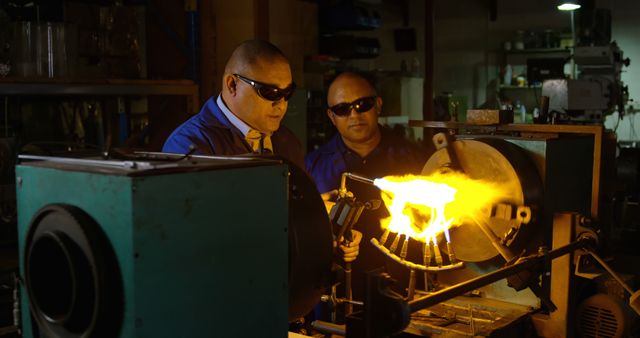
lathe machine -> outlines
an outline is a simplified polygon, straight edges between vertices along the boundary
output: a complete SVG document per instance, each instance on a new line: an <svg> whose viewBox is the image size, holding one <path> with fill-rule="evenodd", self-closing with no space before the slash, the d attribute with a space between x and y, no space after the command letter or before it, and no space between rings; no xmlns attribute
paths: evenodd
<svg viewBox="0 0 640 338"><path fill-rule="evenodd" d="M368 289L364 300L335 299L334 303L357 304L343 326L316 322L318 329L354 337L418 336L441 337L512 337L516 336L533 337L626 337L637 331L638 295L635 284L638 274L632 262L638 250L617 246L613 235L617 226L613 202L615 170L615 140L599 126L557 125L503 125L483 126L446 122L415 121L414 126L436 128L443 130L433 138L437 151L427 161L422 174L432 185L442 183L441 176L462 175L468 179L467 185L482 182L491 188L467 197L461 207L469 212L479 200L486 204L458 220L456 225L438 233L417 233L415 224L420 217L411 217L412 228L397 230L391 221L381 236L364 245L374 245L389 259L405 268L410 280L405 293L393 292L390 287L396 277L377 271L366 276ZM378 186L382 191L407 201L400 213L402 219L413 213L417 204L425 203L424 194L446 196L447 192L423 184L418 177L384 179L363 177L347 172L344 183L350 179ZM407 251L421 250L421 261L410 261ZM431 204L430 211L423 219L439 217ZM408 190L395 189L394 185L408 184ZM406 199L412 191L417 191L415 200ZM342 193L353 202L358 198ZM466 186L458 184L458 195Z"/></svg>

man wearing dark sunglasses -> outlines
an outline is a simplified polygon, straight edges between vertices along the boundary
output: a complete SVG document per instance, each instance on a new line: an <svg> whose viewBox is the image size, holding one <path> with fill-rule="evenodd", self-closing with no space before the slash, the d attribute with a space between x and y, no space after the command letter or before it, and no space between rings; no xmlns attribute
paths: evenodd
<svg viewBox="0 0 640 338"><path fill-rule="evenodd" d="M188 153L206 155L222 155L226 156L256 153L272 152L285 158L304 169L303 151L301 144L291 130L280 125L295 87L292 78L289 62L282 52L271 43L258 40L250 40L242 43L234 50L225 67L222 84L222 91L219 96L210 98L204 105L201 111L177 128L166 141L163 147L163 152L184 154ZM340 246L346 260L354 259L358 254L359 236L350 247Z"/></svg>
<svg viewBox="0 0 640 338"><path fill-rule="evenodd" d="M304 169L302 146L296 136L288 129L280 124L287 109L288 103L295 89L288 60L277 47L268 42L256 40L242 42L234 51L226 64L222 81L222 91L220 95L210 98L204 105L201 111L177 128L166 141L163 147L164 152L184 154L221 155L238 155L250 153L260 153L270 151L287 159ZM340 245L344 261L353 260L358 254L360 236L356 235L350 246ZM252 137L257 134L257 141Z"/></svg>
<svg viewBox="0 0 640 338"><path fill-rule="evenodd" d="M225 67L222 83L222 91L220 95L210 98L204 105L201 111L177 128L166 141L163 147L164 152L185 154L189 153L205 155L233 155L272 152L285 158L302 167L304 154L300 142L290 130L280 124L287 109L288 103L295 89L288 60L278 48L269 42L258 40L250 40L242 43L234 50Z"/></svg>
<svg viewBox="0 0 640 338"><path fill-rule="evenodd" d="M427 154L411 143L396 135L390 129L381 127L378 123L378 117L382 108L382 99L378 96L374 87L364 76L354 73L348 72L338 75L332 82L328 91L327 101L328 105L327 114L338 132L329 142L304 157L307 170L314 179L320 193L328 193L338 189L342 172L355 172L371 178L378 178L390 175L419 174L427 158ZM359 257L353 264L353 294L355 299L363 299L363 279L360 274L378 267L384 263L384 257L372 245L361 245ZM376 211L363 213L359 221L353 228L363 233L362 243L368 243L371 238L380 238L381 231L378 220L389 215L384 207ZM358 200L380 199L380 194L377 188L359 182L349 181L349 189ZM404 273L404 269L389 264L393 277L403 279L404 276L393 272ZM406 286L406 276L404 283L399 284Z"/></svg>

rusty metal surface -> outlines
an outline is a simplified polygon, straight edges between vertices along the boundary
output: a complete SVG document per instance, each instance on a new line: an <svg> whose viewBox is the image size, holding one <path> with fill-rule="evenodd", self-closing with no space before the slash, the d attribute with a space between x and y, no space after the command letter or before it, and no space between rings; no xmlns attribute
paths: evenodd
<svg viewBox="0 0 640 338"><path fill-rule="evenodd" d="M405 331L409 333L421 336L438 337L446 337L505 336L516 336L512 333L522 332L523 325L528 325L530 308L521 305L485 298L461 296L414 313L409 326Z"/></svg>

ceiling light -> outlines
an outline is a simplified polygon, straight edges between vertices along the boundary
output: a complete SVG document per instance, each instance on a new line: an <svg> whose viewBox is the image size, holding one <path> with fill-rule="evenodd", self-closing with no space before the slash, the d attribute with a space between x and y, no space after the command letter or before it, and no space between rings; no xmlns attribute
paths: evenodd
<svg viewBox="0 0 640 338"><path fill-rule="evenodd" d="M581 8L581 5L576 1L563 1L559 3L557 7L558 10L567 11L572 11Z"/></svg>

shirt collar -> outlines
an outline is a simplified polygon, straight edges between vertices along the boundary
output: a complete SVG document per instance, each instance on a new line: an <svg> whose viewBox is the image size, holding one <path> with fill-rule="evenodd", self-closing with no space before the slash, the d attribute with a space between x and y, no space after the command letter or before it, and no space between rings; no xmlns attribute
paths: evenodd
<svg viewBox="0 0 640 338"><path fill-rule="evenodd" d="M378 144L368 155L363 158L354 151L347 147L344 141L339 133L336 133L335 138L335 150L342 154L350 153L352 155L362 159L367 159L375 156L381 151L388 146L387 142L387 137L384 135L387 134L386 128L380 125L379 124L379 128L381 136L380 142Z"/></svg>
<svg viewBox="0 0 640 338"><path fill-rule="evenodd" d="M238 129L242 134L242 135L246 137L251 128L251 127L244 122L240 119L233 113L229 109L224 102L220 94L217 98L216 103L222 112L232 125Z"/></svg>

